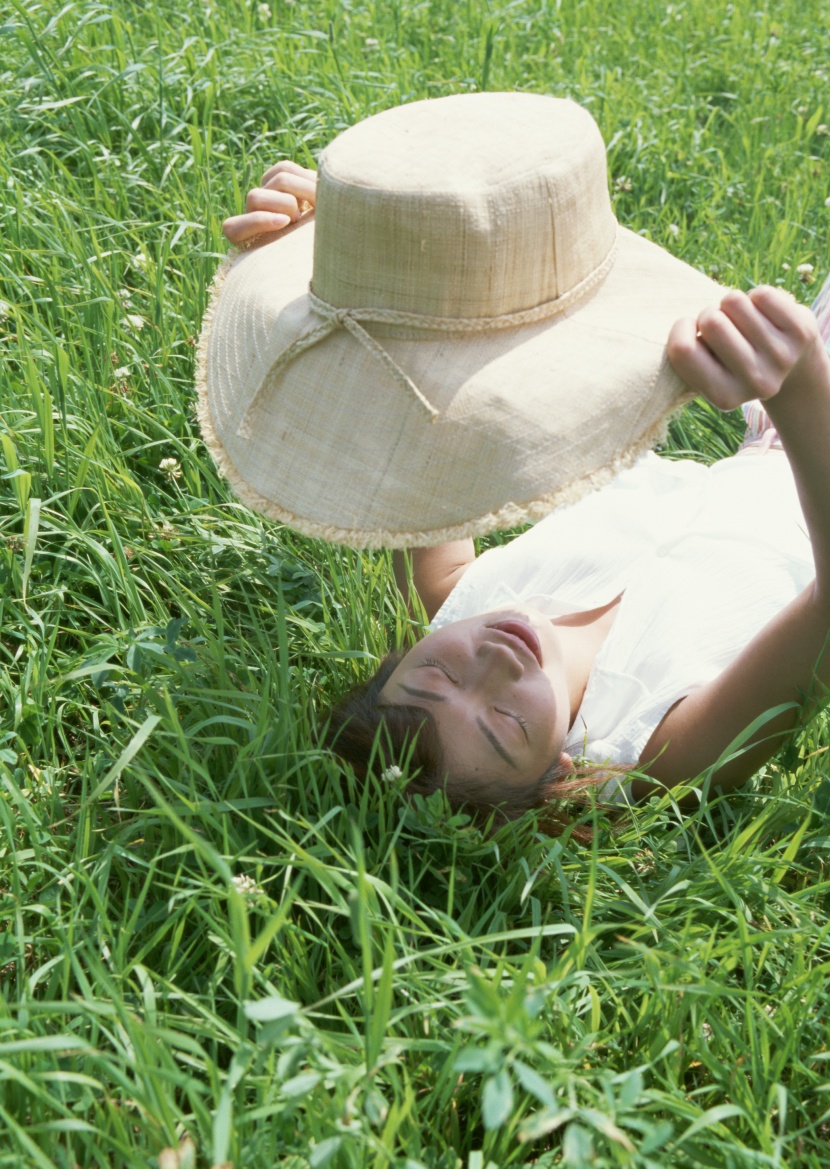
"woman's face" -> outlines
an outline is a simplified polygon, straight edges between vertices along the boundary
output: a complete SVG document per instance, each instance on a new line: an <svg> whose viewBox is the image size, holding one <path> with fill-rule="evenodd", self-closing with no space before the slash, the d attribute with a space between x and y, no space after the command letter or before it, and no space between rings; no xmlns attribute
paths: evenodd
<svg viewBox="0 0 830 1169"><path fill-rule="evenodd" d="M434 717L450 774L519 786L539 778L560 756L570 719L567 680L560 641L549 617L531 608L499 610L453 623L431 633L408 652L390 676L380 695L385 704L422 706Z"/></svg>

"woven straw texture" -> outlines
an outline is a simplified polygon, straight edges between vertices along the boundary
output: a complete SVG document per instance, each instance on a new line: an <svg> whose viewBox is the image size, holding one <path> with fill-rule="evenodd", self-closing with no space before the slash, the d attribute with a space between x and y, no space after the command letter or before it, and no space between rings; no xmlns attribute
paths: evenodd
<svg viewBox="0 0 830 1169"><path fill-rule="evenodd" d="M199 361L200 418L208 447L245 503L305 533L358 546L423 546L536 518L600 483L661 437L667 415L684 400L683 388L665 361L665 339L674 320L720 298L717 285L660 249L617 225L609 203L604 146L590 114L568 101L521 94L462 95L398 107L352 127L330 145L320 161L317 212L267 245L230 258L219 272L201 338Z"/></svg>

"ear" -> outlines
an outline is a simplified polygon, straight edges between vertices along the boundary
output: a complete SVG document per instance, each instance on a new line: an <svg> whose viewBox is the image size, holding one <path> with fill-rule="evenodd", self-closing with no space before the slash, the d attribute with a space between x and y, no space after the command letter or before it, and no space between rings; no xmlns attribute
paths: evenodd
<svg viewBox="0 0 830 1169"><path fill-rule="evenodd" d="M561 752L558 761L558 766L562 774L568 774L574 772L575 768L571 756L565 752Z"/></svg>

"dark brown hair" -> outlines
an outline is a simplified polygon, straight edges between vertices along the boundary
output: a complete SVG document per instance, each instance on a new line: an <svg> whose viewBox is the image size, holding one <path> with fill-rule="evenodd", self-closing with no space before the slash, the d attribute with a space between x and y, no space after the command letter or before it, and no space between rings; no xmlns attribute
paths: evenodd
<svg viewBox="0 0 830 1169"><path fill-rule="evenodd" d="M407 784L407 793L426 795L443 789L452 808L464 808L480 823L491 822L496 828L533 808L542 809L541 825L554 836L573 823L574 815L590 805L589 792L608 779L607 770L579 774L556 763L535 780L505 793L498 781L484 782L479 779L447 775L441 741L432 714L418 706L383 704L380 693L404 654L396 652L385 657L374 675L348 692L329 712L324 744L352 768L357 778L363 781L371 770L380 775L388 766L404 764L412 777ZM580 825L572 830L577 839L590 839L590 829Z"/></svg>

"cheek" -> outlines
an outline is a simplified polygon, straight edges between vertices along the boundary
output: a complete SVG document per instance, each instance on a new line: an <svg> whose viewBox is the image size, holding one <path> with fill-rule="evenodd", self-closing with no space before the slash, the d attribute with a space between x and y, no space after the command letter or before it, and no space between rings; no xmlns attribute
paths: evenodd
<svg viewBox="0 0 830 1169"><path fill-rule="evenodd" d="M417 654L418 660L422 661L425 657L441 657L447 655L457 655L463 641L462 632L457 628L458 622L428 634L418 642L413 653Z"/></svg>
<svg viewBox="0 0 830 1169"><path fill-rule="evenodd" d="M537 631L542 645L544 666L547 671L557 671L564 668L564 653L562 643L555 626L548 620L541 631Z"/></svg>
<svg viewBox="0 0 830 1169"><path fill-rule="evenodd" d="M562 678L552 681L547 675L543 675L534 689L531 708L532 714L544 730L544 735L551 748L558 752L567 734L569 718L569 711L567 691Z"/></svg>

